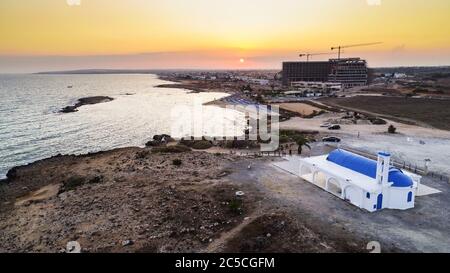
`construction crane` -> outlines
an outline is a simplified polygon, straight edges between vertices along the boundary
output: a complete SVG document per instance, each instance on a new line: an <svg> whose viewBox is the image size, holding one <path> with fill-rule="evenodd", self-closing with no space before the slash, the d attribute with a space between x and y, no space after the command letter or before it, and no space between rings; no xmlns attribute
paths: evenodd
<svg viewBox="0 0 450 273"><path fill-rule="evenodd" d="M333 53L303 53L298 55L300 56L298 57L305 57L306 55L307 59L307 61L308 63L311 56L324 55L329 55Z"/></svg>
<svg viewBox="0 0 450 273"><path fill-rule="evenodd" d="M367 46L380 44L383 42L375 42L371 43L367 43L359 44L349 45L341 46L331 47L331 50L338 50L338 59L340 59L341 55L341 49L354 47Z"/></svg>

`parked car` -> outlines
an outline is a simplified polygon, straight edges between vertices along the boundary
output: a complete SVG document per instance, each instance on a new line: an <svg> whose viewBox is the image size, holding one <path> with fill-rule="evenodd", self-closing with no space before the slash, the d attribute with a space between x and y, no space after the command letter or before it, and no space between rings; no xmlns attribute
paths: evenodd
<svg viewBox="0 0 450 273"><path fill-rule="evenodd" d="M328 122L325 123L321 124L320 127L324 127L327 128L332 125Z"/></svg>
<svg viewBox="0 0 450 273"><path fill-rule="evenodd" d="M341 129L340 125L336 124L332 125L331 124L328 128L328 130L337 130Z"/></svg>
<svg viewBox="0 0 450 273"><path fill-rule="evenodd" d="M322 140L324 142L340 142L341 140L340 138L332 136L328 137L323 137Z"/></svg>

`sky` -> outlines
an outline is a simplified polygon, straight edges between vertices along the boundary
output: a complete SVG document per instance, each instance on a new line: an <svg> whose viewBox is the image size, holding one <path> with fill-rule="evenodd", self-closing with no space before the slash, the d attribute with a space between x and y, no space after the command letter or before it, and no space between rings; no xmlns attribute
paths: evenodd
<svg viewBox="0 0 450 273"><path fill-rule="evenodd" d="M232 69L280 69L282 60L300 60L298 53L330 53L330 55L312 56L313 61L336 57L336 52L330 52L332 46L377 42L383 42L376 45L348 48L344 50L343 57L359 57L366 58L370 66L450 65L450 1L445 0L130 0L0 0L0 73L10 73L76 69L106 68L123 69L181 68Z"/></svg>

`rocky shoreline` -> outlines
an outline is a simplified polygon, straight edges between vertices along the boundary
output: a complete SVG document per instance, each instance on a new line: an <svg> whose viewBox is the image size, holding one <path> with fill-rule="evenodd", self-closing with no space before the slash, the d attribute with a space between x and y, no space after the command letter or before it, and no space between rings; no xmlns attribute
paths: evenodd
<svg viewBox="0 0 450 273"><path fill-rule="evenodd" d="M206 92L210 92L207 90L205 90L201 88L195 87L197 86L190 84L175 83L171 84L161 84L154 87L161 88L168 88L185 89L190 90L190 93L195 93Z"/></svg>
<svg viewBox="0 0 450 273"><path fill-rule="evenodd" d="M86 97L78 99L77 103L75 105L71 106L67 106L61 109L59 113L68 113L77 112L79 107L86 105L102 103L107 102L114 100L114 98L107 96L94 96L90 97Z"/></svg>
<svg viewBox="0 0 450 273"><path fill-rule="evenodd" d="M237 219L242 218L241 214L231 212L225 202L232 200L234 191L228 184L218 185L215 180L223 176L225 163L234 159L229 156L221 156L219 161L215 155L204 153L153 154L148 149L136 148L125 148L82 156L58 156L16 168L8 173L8 179L0 185L0 200L2 207L0 214L0 252L62 252L69 241L78 241L82 246L84 252L129 252L190 251L208 243L215 233L228 229ZM176 158L182 163L178 165L173 163ZM184 238L184 243L178 244L179 238Z"/></svg>
<svg viewBox="0 0 450 273"><path fill-rule="evenodd" d="M257 173L257 163L263 168L273 159L251 156L238 156L234 154L194 150L190 147L205 148L204 141L185 141L181 144L173 142L162 134L154 138L152 143L145 148L132 147L81 155L59 155L23 166L15 167L8 172L7 179L0 181L0 252L66 252L66 244L75 241L80 244L83 252L313 252L362 251L360 245L354 244L360 239L340 238L331 238L316 232L316 227L306 226L289 211L277 205L270 195L264 194L255 183L248 183L249 167Z"/></svg>

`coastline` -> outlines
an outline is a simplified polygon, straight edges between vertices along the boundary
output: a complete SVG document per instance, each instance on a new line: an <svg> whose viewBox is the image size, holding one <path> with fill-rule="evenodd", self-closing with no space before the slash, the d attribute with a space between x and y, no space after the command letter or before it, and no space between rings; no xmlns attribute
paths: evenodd
<svg viewBox="0 0 450 273"><path fill-rule="evenodd" d="M225 149L198 150L182 149L162 149L158 146L144 147L124 147L77 155L57 155L8 170L8 178L0 181L0 229L3 233L0 237L0 252L65 252L65 246L70 241L80 242L83 252L275 252L282 250L286 252L364 252L367 242L374 239L366 234L379 230L386 222L398 228L407 226L409 232L421 232L423 227L448 234L446 218L438 223L422 219L421 211L412 210L404 213L409 215L397 223L394 212L383 212L377 220L357 210L350 209L348 204L306 183L299 183L298 178L275 167L273 163L283 159L277 158L231 154ZM383 246L383 252L425 251L431 248L443 251L448 250L448 240L437 241L429 235L429 243L391 233L376 238ZM300 119L304 126L310 123L311 129L317 128L324 117L310 119ZM299 129L299 120L281 124L283 128ZM360 225L360 221L371 221L370 231ZM431 218L434 206L423 204ZM444 202L441 195L435 202ZM443 184L441 189L445 190L449 187ZM408 220L419 222L412 225ZM411 247L411 239L416 245ZM304 155L312 153L309 149Z"/></svg>
<svg viewBox="0 0 450 273"><path fill-rule="evenodd" d="M149 252L153 253L170 252L204 252L209 253L270 252L365 252L366 243L373 240L373 233L387 224L407 230L402 236L394 232L384 233L377 237L385 253L396 252L448 251L448 240L427 235L427 241L407 235L430 228L448 235L447 224L449 217L444 217L439 221L431 221L433 206L440 202L445 202L445 195L436 196L432 206L426 201L421 210L410 210L403 212L408 217L398 218L398 211L384 211L375 218L370 214L364 213L308 183L299 183L298 178L272 165L280 158L247 156L201 151L162 152L152 147L128 147L82 155L60 155L16 168L6 183L0 183L0 252L66 252L66 244L70 241L77 241L81 246L81 251L89 253L122 252ZM448 185L440 184L441 189L448 192ZM370 222L370 226L359 224L363 221Z"/></svg>
<svg viewBox="0 0 450 273"><path fill-rule="evenodd" d="M79 107L83 107L85 105L96 104L108 102L118 99L114 95L110 96L100 96L95 94L88 97L84 97L78 98L75 104L62 107L51 112L56 113L67 114L79 111ZM7 166L8 168L3 169L2 175L0 177L0 181L1 181L6 179L6 175L11 169L36 162L44 159L51 158L55 156L59 153L65 154L64 150L59 150L57 153L45 155L45 157L39 157L37 159L19 164L12 164ZM169 81L163 78L160 74L152 74L155 79L166 81L164 84L176 85L176 81L167 82ZM136 94L135 93L127 92L120 95L130 97ZM179 89L180 91L184 91L178 86L173 86L172 88ZM142 138L142 146L145 142L146 138ZM105 148L107 149L102 149L102 151L107 151L111 148ZM210 90L202 91L205 92L215 92ZM82 154L89 154L89 151L81 153ZM190 91L193 93L198 93L191 89ZM133 146L137 145L133 143L128 146ZM157 83L154 87L159 88ZM97 153L98 149L94 149ZM66 89L70 92L71 89ZM164 133L163 131L158 133ZM126 145L121 147L127 147ZM156 134L157 132L153 132ZM66 87L66 85L63 86Z"/></svg>
<svg viewBox="0 0 450 273"><path fill-rule="evenodd" d="M190 88L191 92L198 93L196 90L194 85L185 85L175 82L175 79L169 78L165 76L158 74L153 74L159 79L166 81L170 81L172 82L154 86L157 88L170 88L181 89L185 87L185 89ZM325 120L319 117L320 121L317 121L309 119L306 120L302 119L298 125L291 122L284 123L280 123L282 128L295 129L300 129L299 124L303 126L307 126L308 129L313 129L319 126L320 122L325 122ZM204 105L211 105L219 107L225 107L227 103L224 98L216 100L204 103ZM424 128L418 128L419 133L423 131L422 135L429 135L432 133L433 136L438 136L441 134L435 133L436 130L431 131ZM86 99L94 98L95 102L91 103L100 103L104 101L103 98L114 99L109 97L94 96L92 97L87 97ZM401 130L410 130L410 126L405 125L398 123L393 123ZM201 93L202 92L215 92L218 90L202 89ZM9 169L8 172L15 168L23 166L24 165L17 165L19 166L14 166ZM81 103L78 107L85 104L91 104L85 101L85 103ZM108 149L102 151L105 152L110 150ZM370 129L363 128L368 131ZM31 162L27 164L31 164L35 162ZM74 108L76 106L69 106ZM339 134L341 132L334 132ZM131 95L130 93L125 95ZM52 158L52 156L46 158ZM359 124L358 128L361 127ZM361 130L359 129L353 129L356 130ZM311 125L308 124L311 122ZM361 143L358 144L361 146Z"/></svg>
<svg viewBox="0 0 450 273"><path fill-rule="evenodd" d="M81 107L85 105L89 105L103 103L112 101L114 98L107 96L90 96L92 97L87 97L79 98L75 104L76 105L71 106L67 106L63 108L58 112L62 113L68 113L77 112L79 107Z"/></svg>
<svg viewBox="0 0 450 273"><path fill-rule="evenodd" d="M202 89L196 87L192 85L180 83L174 83L170 84L161 84L154 87L161 88L170 88L181 89L185 89L190 90L190 93L211 92L210 91L206 91Z"/></svg>
<svg viewBox="0 0 450 273"><path fill-rule="evenodd" d="M173 82L171 83L161 84L154 87L161 88L186 89L190 91L189 93L217 92L230 94L230 96L237 93L227 90L220 89L216 86L212 86L203 84L197 81L185 80L179 80L172 77L169 77L165 75L156 74L159 79L166 81ZM227 97L218 99L202 104L205 105L216 106L224 109L227 104L224 100Z"/></svg>
<svg viewBox="0 0 450 273"><path fill-rule="evenodd" d="M35 252L65 252L66 242L75 240L80 243L83 252L266 252L272 252L281 249L291 252L306 251L337 252L344 251L359 252L360 248L354 244L364 245L362 238L345 231L338 236L323 238L319 227L323 222L298 220L293 213L286 209L273 207L273 201L260 203L270 196L265 195L256 183L248 183L249 171L246 166L253 164L252 173L276 171L270 166L272 158L259 158L195 151L175 153L154 153L151 148L128 147L78 156L57 156L17 168L6 183L0 183L0 229L4 233L0 238L0 252L30 251ZM259 230L264 231L264 245L254 245L255 241L261 241ZM276 177L288 179L289 175L280 172ZM329 229L330 235L337 231L338 227ZM239 198L236 193L241 190L245 194ZM283 223L276 226L272 223Z"/></svg>

